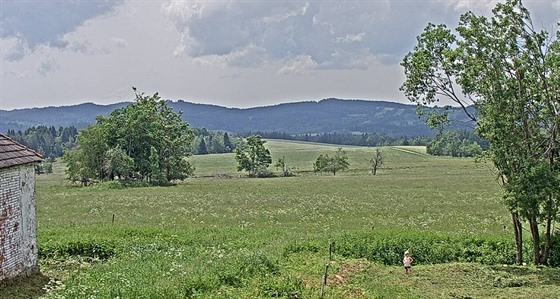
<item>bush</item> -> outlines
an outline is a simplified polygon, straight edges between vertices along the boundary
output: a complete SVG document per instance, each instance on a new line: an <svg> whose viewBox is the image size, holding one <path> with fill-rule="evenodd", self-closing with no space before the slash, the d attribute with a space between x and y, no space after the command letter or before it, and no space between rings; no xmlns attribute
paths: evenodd
<svg viewBox="0 0 560 299"><path fill-rule="evenodd" d="M114 255L116 251L115 246L113 243L101 240L82 240L84 241L58 242L45 242L39 247L38 254L40 258L52 258L74 256L78 256L102 259L107 259Z"/></svg>
<svg viewBox="0 0 560 299"><path fill-rule="evenodd" d="M549 261L549 266L556 267L560 267L560 232L555 232L557 233L553 234L552 239L548 263Z"/></svg>
<svg viewBox="0 0 560 299"><path fill-rule="evenodd" d="M416 264L431 264L455 262L473 262L492 265L497 264L513 264L515 260L515 245L513 241L506 238L476 237L465 238L425 234L407 234L397 233L393 234L387 233L372 233L350 234L344 235L337 241L335 249L337 253L349 258L364 258L387 265L402 265L402 255L405 250L411 250ZM526 259L530 257L530 244L526 242L524 250Z"/></svg>
<svg viewBox="0 0 560 299"><path fill-rule="evenodd" d="M262 178L267 178L274 177L274 173L267 169L260 169L256 171L255 172L253 176L253 177Z"/></svg>

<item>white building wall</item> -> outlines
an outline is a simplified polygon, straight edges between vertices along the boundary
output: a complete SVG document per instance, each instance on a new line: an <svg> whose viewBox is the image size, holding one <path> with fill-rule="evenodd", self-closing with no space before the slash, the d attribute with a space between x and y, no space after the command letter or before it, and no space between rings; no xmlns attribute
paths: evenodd
<svg viewBox="0 0 560 299"><path fill-rule="evenodd" d="M34 181L34 164L25 165L0 169L0 280L26 274L30 271L36 271L37 265L36 225L35 214Z"/></svg>
<svg viewBox="0 0 560 299"><path fill-rule="evenodd" d="M21 210L22 220L21 224L22 238L22 259L24 270L25 272L36 266L38 262L37 260L38 252L37 247L36 224L36 215L35 186L35 168L33 163L29 165L20 167L21 197Z"/></svg>

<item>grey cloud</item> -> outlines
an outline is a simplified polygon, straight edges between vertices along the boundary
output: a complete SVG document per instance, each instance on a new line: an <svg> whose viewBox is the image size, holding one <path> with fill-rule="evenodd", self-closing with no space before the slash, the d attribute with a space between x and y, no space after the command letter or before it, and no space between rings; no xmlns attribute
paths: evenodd
<svg viewBox="0 0 560 299"><path fill-rule="evenodd" d="M24 44L18 41L11 49L10 48L6 54L5 53L5 58L10 61L20 60L21 59L25 56L27 48L24 45Z"/></svg>
<svg viewBox="0 0 560 299"><path fill-rule="evenodd" d="M446 1L406 2L385 0L387 1L284 1L264 2L242 1L215 2L193 1L171 1L163 7L164 12L174 21L179 32L183 34L183 43L177 47L192 57L219 56L230 57L221 61L231 65L244 65L244 62L235 60L232 54L242 52L249 47L263 49L264 55L260 52L263 64L267 60L286 61L286 68L281 72L290 73L293 68L293 62L306 56L316 63L316 68L344 69L349 68L365 68L379 57L384 57L379 62L395 61L386 56L402 57L406 48L403 42L412 45L414 38L422 29L416 30L418 22L424 24L429 21L428 16L453 14L455 10Z"/></svg>
<svg viewBox="0 0 560 299"><path fill-rule="evenodd" d="M286 67L282 72L289 73L294 69L293 62L306 56L316 63L316 68L342 69L367 68L373 63L396 63L414 46L416 36L421 32L428 22L437 23L445 23L454 28L457 24L459 15L470 9L479 14L488 14L490 9L494 7L496 1L450 1L444 0L422 1L277 1L232 1L169 1L163 8L164 13L174 21L177 29L183 35L182 43L176 48L195 58L208 56L225 58L213 60L232 66L254 66L256 60L248 60L238 53L246 52L249 48L262 50L259 54L260 62L265 64L270 60L283 62ZM541 11L551 10L558 6L558 1L528 0L524 2L531 10L536 12L536 19L543 15ZM552 24L547 18L556 17L558 20L558 15L549 13L542 22Z"/></svg>
<svg viewBox="0 0 560 299"><path fill-rule="evenodd" d="M95 54L95 52L92 48L92 46L90 42L86 40L82 40L80 41L74 41L68 45L69 49L73 51L74 52L85 54L89 54L90 55Z"/></svg>
<svg viewBox="0 0 560 299"><path fill-rule="evenodd" d="M0 13L0 38L13 38L17 39L17 45L6 55L6 59L13 60L17 60L34 51L40 46L44 45L57 48L65 48L71 46L68 42L63 39L64 34L71 32L77 27L83 24L86 20L109 13L118 5L124 1L112 1L106 0L104 1L3 1ZM76 50L80 51L84 49L79 44Z"/></svg>
<svg viewBox="0 0 560 299"><path fill-rule="evenodd" d="M111 40L115 46L120 48L124 48L128 46L128 42L125 39L121 38L115 37L111 39Z"/></svg>
<svg viewBox="0 0 560 299"><path fill-rule="evenodd" d="M55 60L52 58L48 57L44 59L43 59L39 65L37 69L37 70L42 76L46 76L51 73L55 72L59 67Z"/></svg>
<svg viewBox="0 0 560 299"><path fill-rule="evenodd" d="M286 62L284 66L279 69L278 74L291 75L298 74L296 75L312 73L317 66L317 64L310 56L306 55L302 55L294 58Z"/></svg>

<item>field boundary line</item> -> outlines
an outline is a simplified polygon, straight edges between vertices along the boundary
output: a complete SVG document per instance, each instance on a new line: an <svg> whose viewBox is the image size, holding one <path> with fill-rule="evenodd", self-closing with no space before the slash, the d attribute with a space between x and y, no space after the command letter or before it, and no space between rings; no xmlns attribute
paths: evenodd
<svg viewBox="0 0 560 299"><path fill-rule="evenodd" d="M395 146L392 147L392 148L397 150L403 152L416 155L423 156L430 156L429 154L425 153L420 153L415 151L409 150Z"/></svg>

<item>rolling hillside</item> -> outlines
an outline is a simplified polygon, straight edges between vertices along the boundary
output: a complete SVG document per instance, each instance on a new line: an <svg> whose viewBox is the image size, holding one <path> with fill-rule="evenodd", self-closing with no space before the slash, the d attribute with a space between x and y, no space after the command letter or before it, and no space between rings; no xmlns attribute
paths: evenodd
<svg viewBox="0 0 560 299"><path fill-rule="evenodd" d="M261 131L272 132L284 132L290 134L309 134L339 132L374 133L386 134L392 136L413 136L433 135L434 131L430 130L416 114L416 106L390 102L357 100L325 99L317 102L312 101L282 104L271 106L242 109L238 108L229 108L212 105L191 103L180 100L175 102L169 100L168 104L177 111L182 111L184 120L194 127L202 127L212 130L242 133ZM124 102L110 105L100 105L89 103L71 106L23 109L8 111L0 110L0 131L5 133L8 129L21 130L38 125L55 126L74 126L81 128L95 122L96 116L109 114L113 110L129 104ZM456 120L453 125L457 128L467 128L468 126L460 110L455 108L450 111L451 118Z"/></svg>

